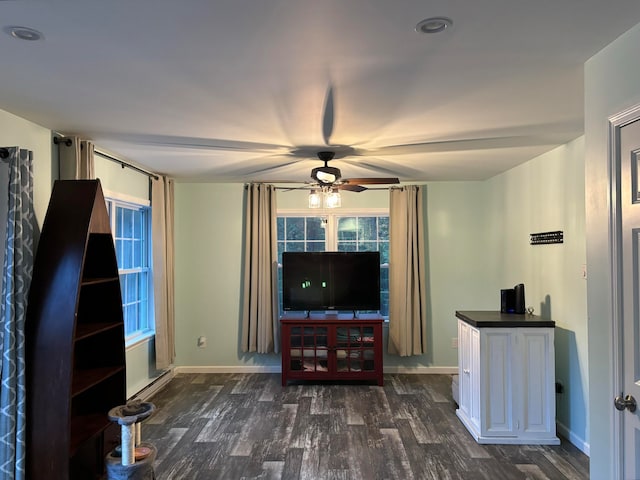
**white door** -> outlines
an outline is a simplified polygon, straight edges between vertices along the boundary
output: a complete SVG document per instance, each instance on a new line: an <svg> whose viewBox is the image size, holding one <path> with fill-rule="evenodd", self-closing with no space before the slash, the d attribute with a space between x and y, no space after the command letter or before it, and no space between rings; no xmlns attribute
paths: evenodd
<svg viewBox="0 0 640 480"><path fill-rule="evenodd" d="M622 431L623 479L640 479L640 410L634 408L635 400L640 400L640 219L640 118L636 120L620 128L620 152L617 159L620 175L619 179L620 191L619 201L620 223L619 237L621 248L621 255L618 262L621 284L620 294L621 319L620 346L622 348L621 363L622 392L616 392L614 407L619 410Z"/></svg>

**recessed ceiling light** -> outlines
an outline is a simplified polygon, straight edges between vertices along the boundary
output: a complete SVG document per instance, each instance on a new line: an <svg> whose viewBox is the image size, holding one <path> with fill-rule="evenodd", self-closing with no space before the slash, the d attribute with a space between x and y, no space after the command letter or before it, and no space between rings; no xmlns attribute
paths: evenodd
<svg viewBox="0 0 640 480"><path fill-rule="evenodd" d="M451 27L453 23L452 20L446 17L430 17L418 23L415 28L415 32L428 34L439 33Z"/></svg>
<svg viewBox="0 0 640 480"><path fill-rule="evenodd" d="M43 37L42 33L34 29L28 27L18 26L5 26L3 29L4 32L17 39L29 41L37 41L42 39Z"/></svg>

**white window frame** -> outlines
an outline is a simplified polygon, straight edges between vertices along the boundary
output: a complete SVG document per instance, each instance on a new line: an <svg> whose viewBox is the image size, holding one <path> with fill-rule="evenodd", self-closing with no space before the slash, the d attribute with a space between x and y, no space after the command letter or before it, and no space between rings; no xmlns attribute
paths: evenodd
<svg viewBox="0 0 640 480"><path fill-rule="evenodd" d="M279 217L326 217L327 221L325 228L325 243L327 251L337 251L338 236L337 233L337 217L352 216L361 217L382 216L389 217L389 208L337 208L335 209L278 209L276 216ZM383 263L380 268L389 268L389 263ZM387 322L389 316L382 316ZM282 266L279 262L278 269L280 270Z"/></svg>
<svg viewBox="0 0 640 480"><path fill-rule="evenodd" d="M128 207L137 209L142 208L147 208L147 230L146 234L147 242L147 267L131 269L121 269L118 265L118 271L119 275L130 273L146 271L147 275L147 328L135 331L132 335L125 332L125 347L130 348L149 339L155 335L155 321L152 282L152 254L151 250L152 246L151 235L151 202L147 199L143 199L116 192L105 190L104 192L105 200L110 217L110 225L115 247L116 244L116 224L115 207L118 206L126 208Z"/></svg>

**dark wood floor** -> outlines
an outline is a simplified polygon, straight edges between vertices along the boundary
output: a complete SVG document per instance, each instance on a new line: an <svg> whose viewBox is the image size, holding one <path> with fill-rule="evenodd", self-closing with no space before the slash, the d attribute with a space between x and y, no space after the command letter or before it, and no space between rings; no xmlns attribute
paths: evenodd
<svg viewBox="0 0 640 480"><path fill-rule="evenodd" d="M588 479L588 458L563 438L561 446L478 445L457 418L450 390L451 377L447 375L385 375L385 386L342 384L300 384L281 387L279 374L181 374L172 379L168 386L151 399L158 411L141 427L143 440L154 444L159 449L154 471L158 480L179 479L337 479L438 479L551 479Z"/></svg>

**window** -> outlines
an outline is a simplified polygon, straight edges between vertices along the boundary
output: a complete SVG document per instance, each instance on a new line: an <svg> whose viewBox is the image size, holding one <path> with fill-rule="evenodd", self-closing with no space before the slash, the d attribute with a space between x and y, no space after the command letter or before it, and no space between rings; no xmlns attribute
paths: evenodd
<svg viewBox="0 0 640 480"><path fill-rule="evenodd" d="M389 298L389 224L388 211L384 210L348 211L343 210L339 212L317 216L310 216L300 212L279 212L277 220L278 260L280 267L282 260L282 251L379 251L381 260L380 284L381 288L381 315L388 318ZM279 293L280 311L282 311L282 283L279 275Z"/></svg>
<svg viewBox="0 0 640 480"><path fill-rule="evenodd" d="M127 344L131 344L153 333L154 327L151 314L152 310L150 305L151 279L150 256L150 206L121 200L113 198L106 199L114 241L120 279L125 327L125 339Z"/></svg>

